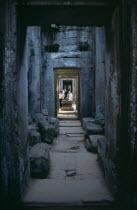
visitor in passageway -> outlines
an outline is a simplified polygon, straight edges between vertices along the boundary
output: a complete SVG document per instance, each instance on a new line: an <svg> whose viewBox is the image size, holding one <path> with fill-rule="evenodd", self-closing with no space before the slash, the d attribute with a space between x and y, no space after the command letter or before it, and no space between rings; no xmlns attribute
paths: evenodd
<svg viewBox="0 0 137 210"><path fill-rule="evenodd" d="M69 96L69 100L72 101L73 101L73 95L70 90L68 96Z"/></svg>
<svg viewBox="0 0 137 210"><path fill-rule="evenodd" d="M65 98L65 88L62 92L63 97L63 101Z"/></svg>
<svg viewBox="0 0 137 210"><path fill-rule="evenodd" d="M59 94L60 107L62 107L62 104L61 103L63 99L63 94L61 90Z"/></svg>

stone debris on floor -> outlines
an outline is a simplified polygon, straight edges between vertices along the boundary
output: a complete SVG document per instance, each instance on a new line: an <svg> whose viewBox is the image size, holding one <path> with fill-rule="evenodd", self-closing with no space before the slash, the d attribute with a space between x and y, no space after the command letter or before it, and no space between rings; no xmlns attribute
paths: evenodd
<svg viewBox="0 0 137 210"><path fill-rule="evenodd" d="M50 164L49 146L49 145L45 143L38 143L36 144L32 147L31 146L30 153L30 169L31 177L36 178L46 178L47 174L48 176Z"/></svg>
<svg viewBox="0 0 137 210"><path fill-rule="evenodd" d="M25 196L23 202L27 205L31 204L40 205L60 205L64 204L67 205L76 204L80 205L86 203L96 203L94 202L103 203L113 203L113 197L110 192L106 185L104 178L103 173L100 167L97 154L90 152L88 152L85 146L85 136L79 120L75 121L76 125L79 125L79 127L74 125L74 122L67 120L69 121L60 121L60 132L59 136L54 139L52 146L50 146L50 168L49 173L46 179L30 179L30 182L27 194ZM67 128L66 125L70 125ZM70 126L72 122L72 127Z"/></svg>
<svg viewBox="0 0 137 210"><path fill-rule="evenodd" d="M88 151L97 152L97 147L98 141L105 141L105 136L103 135L89 135L85 140L85 145Z"/></svg>

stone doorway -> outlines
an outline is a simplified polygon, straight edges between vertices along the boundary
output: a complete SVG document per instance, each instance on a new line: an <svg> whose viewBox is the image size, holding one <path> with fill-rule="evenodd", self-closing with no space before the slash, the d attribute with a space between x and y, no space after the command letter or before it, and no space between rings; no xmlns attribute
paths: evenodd
<svg viewBox="0 0 137 210"><path fill-rule="evenodd" d="M67 118L72 119L76 119L80 117L80 76L80 69L75 69L69 68L71 69L56 69L54 70L55 84L55 109L56 117L60 118L58 119L63 119ZM61 100L61 104L59 98L59 93L61 93L65 96L63 96L63 100ZM70 100L69 95L69 90L72 94L72 100Z"/></svg>

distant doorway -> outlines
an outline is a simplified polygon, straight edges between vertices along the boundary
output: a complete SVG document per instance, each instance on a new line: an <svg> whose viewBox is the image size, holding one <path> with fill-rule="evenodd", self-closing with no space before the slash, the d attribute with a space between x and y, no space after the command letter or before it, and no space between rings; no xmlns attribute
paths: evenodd
<svg viewBox="0 0 137 210"><path fill-rule="evenodd" d="M80 111L79 113L80 107L80 69L56 69L54 70L55 82L55 105L56 117L65 119L76 119L80 117Z"/></svg>

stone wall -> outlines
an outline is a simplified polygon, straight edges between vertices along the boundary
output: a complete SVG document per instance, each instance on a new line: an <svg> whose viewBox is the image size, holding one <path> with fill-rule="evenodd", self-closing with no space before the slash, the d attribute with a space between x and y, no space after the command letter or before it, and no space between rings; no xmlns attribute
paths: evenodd
<svg viewBox="0 0 137 210"><path fill-rule="evenodd" d="M129 99L129 116L128 114L129 120L129 133L128 152L127 172L127 174L126 179L127 177L128 194L126 194L127 198L127 201L137 205L137 171L136 167L137 163L137 4L136 2L133 6L132 4L131 13L130 32L131 33L130 50L130 74L129 72L130 79L129 94L130 92Z"/></svg>
<svg viewBox="0 0 137 210"><path fill-rule="evenodd" d="M26 185L28 181L29 173L28 148L27 139L27 113L28 109L27 102L27 87L26 83L27 79L27 63L25 58L23 55L27 56L25 47L20 49L18 52L17 45L17 35L16 20L16 12L14 2L6 0L8 1L3 1L3 3L0 7L1 11L0 12L1 17L0 18L2 28L1 33L2 42L1 49L3 60L1 58L1 70L2 76L1 91L1 104L0 125L1 129L0 150L0 188L1 200L6 200L5 205L11 201L13 202L19 200L22 196L24 192ZM22 55L22 59L18 62L17 56ZM25 44L22 45L25 46Z"/></svg>
<svg viewBox="0 0 137 210"><path fill-rule="evenodd" d="M106 139L105 148L103 154L105 158L104 159L104 169L106 174L107 180L108 180L114 194L116 195L118 192L118 173L119 167L118 163L119 159L118 153L119 155L119 150L118 146L120 137L121 109L121 95L120 86L121 78L120 76L121 72L120 65L120 61L118 55L120 50L119 47L119 31L117 23L118 13L119 15L119 10L116 10L113 16L111 24L105 29L106 44L105 45L105 65L106 79L105 100L105 135Z"/></svg>
<svg viewBox="0 0 137 210"><path fill-rule="evenodd" d="M62 69L67 68L81 68L80 83L80 113L81 117L93 116L94 114L94 62L93 57L94 53L94 28L90 27L63 26L59 26L58 31L54 32L43 32L42 36L43 52L43 59L42 80L43 78L42 85L42 108L48 107L47 108L50 116L54 116L55 112L54 79L54 68L58 68ZM56 43L59 47L58 52L47 52L45 49L49 46L54 46ZM86 44L85 49L80 50L80 46L82 43ZM46 31L46 26L45 29Z"/></svg>

